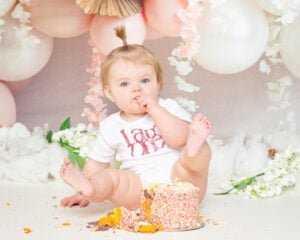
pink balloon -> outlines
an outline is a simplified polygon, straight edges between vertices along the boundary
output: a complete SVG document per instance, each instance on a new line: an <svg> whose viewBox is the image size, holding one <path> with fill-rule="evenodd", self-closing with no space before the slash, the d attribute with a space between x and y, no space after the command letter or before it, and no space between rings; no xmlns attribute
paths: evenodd
<svg viewBox="0 0 300 240"><path fill-rule="evenodd" d="M11 92L14 93L20 92L22 90L29 84L30 84L32 80L31 78L29 79L19 81L15 81L9 82L8 81L4 82Z"/></svg>
<svg viewBox="0 0 300 240"><path fill-rule="evenodd" d="M156 30L152 28L148 22L147 24L144 8L142 14L143 15L146 27L146 40L154 40L159 39L165 36L162 35L164 34L162 34Z"/></svg>
<svg viewBox="0 0 300 240"><path fill-rule="evenodd" d="M164 34L162 34L154 29L148 24L146 24L146 40L154 40L159 39L165 36L162 35Z"/></svg>
<svg viewBox="0 0 300 240"><path fill-rule="evenodd" d="M14 98L7 86L3 83L0 82L0 127L3 126L10 126L14 124L16 120L16 107Z"/></svg>
<svg viewBox="0 0 300 240"><path fill-rule="evenodd" d="M99 50L102 54L106 55L116 47L122 46L122 42L115 34L114 28L120 26L124 25L126 30L127 39L127 43L132 43L141 44L145 41L146 29L145 25L144 20L141 14L137 14L132 16L120 18L116 17L102 16L97 15L94 18L91 25L90 32L91 37L95 45Z"/></svg>
<svg viewBox="0 0 300 240"><path fill-rule="evenodd" d="M77 4L75 0L31 0L30 10L31 14L31 24L42 32L50 36L58 38L68 38L78 36L82 34L88 30L92 19L92 15L86 15L80 8Z"/></svg>
<svg viewBox="0 0 300 240"><path fill-rule="evenodd" d="M144 8L146 19L150 26L159 32L166 36L170 36L171 37L175 36L179 36L180 30L181 22L177 16L177 11L181 8L185 8L187 5L187 0L144 0Z"/></svg>

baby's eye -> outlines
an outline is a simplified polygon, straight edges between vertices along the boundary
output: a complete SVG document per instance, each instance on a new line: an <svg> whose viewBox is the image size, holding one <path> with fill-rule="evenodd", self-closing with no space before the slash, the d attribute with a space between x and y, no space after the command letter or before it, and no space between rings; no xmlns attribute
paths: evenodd
<svg viewBox="0 0 300 240"><path fill-rule="evenodd" d="M150 82L150 79L146 78L145 78L141 80L142 83L146 83Z"/></svg>
<svg viewBox="0 0 300 240"><path fill-rule="evenodd" d="M128 86L128 82L126 81L124 81L119 84L121 85L119 86L124 87Z"/></svg>

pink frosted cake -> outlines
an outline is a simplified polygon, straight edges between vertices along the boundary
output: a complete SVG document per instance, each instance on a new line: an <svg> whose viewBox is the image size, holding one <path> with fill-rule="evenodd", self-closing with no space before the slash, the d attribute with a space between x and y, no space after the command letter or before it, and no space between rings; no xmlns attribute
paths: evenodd
<svg viewBox="0 0 300 240"><path fill-rule="evenodd" d="M199 214L199 189L193 185L186 182L176 181L172 184L156 184L145 187L142 199L141 208L134 211L131 211L123 207L115 209L113 213L99 220L98 225L102 226L108 226L138 232L172 231L180 231L198 228L201 226L201 218Z"/></svg>

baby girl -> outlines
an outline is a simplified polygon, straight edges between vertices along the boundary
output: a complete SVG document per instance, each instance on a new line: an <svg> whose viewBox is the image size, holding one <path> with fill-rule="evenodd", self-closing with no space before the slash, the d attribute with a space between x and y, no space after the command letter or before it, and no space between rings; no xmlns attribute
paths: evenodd
<svg viewBox="0 0 300 240"><path fill-rule="evenodd" d="M100 123L98 137L83 170L80 171L71 164L69 159L65 159L60 171L62 178L78 192L62 200L61 205L65 207L71 207L76 205L85 206L91 201L99 202L109 200L120 206L130 209L136 209L140 207L143 185L154 183L171 183L174 178L189 182L200 188L199 201L202 201L206 191L209 164L211 156L211 151L206 139L211 129L211 124L203 114L197 113L192 121L190 115L175 102L171 99L163 99L159 97L162 86L162 72L158 62L150 51L141 45L127 44L124 29L117 29L117 34L123 41L123 46L115 49L108 55L102 66L101 79L105 96L118 107L119 111L111 115ZM120 169L110 168L110 164L113 159L118 159L121 163Z"/></svg>

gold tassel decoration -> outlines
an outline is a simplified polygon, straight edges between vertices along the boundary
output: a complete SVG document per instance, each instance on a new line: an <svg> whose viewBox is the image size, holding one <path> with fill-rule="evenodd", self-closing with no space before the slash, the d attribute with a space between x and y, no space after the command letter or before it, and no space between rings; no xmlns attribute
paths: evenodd
<svg viewBox="0 0 300 240"><path fill-rule="evenodd" d="M124 17L134 15L141 12L142 7L141 4L140 0L76 0L76 4L81 8L83 9L84 13L89 14L98 14L104 16L113 16Z"/></svg>

